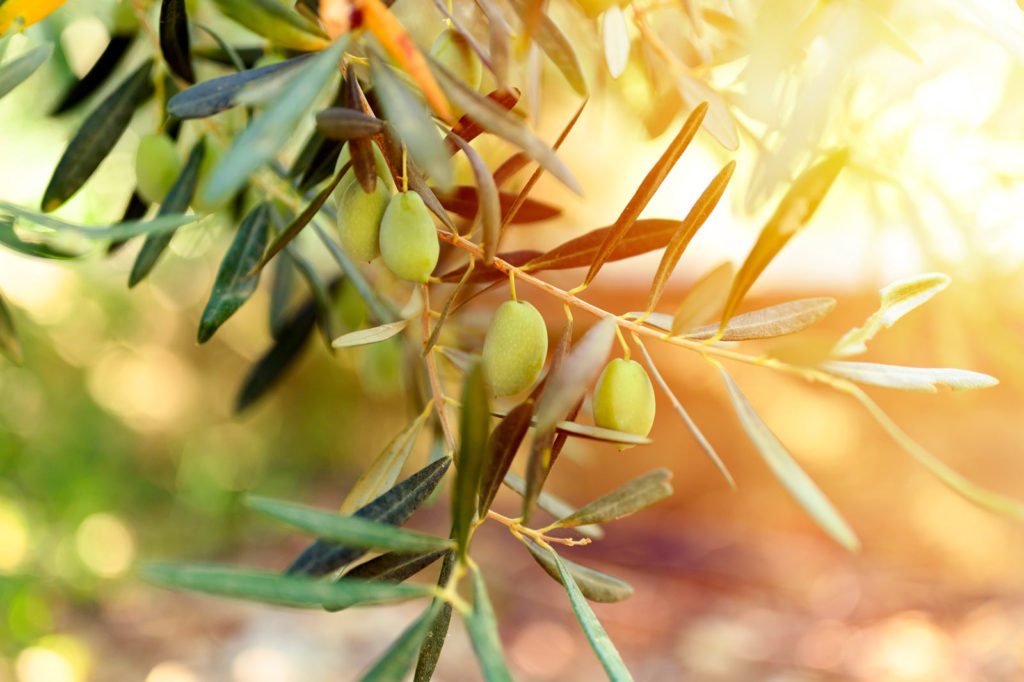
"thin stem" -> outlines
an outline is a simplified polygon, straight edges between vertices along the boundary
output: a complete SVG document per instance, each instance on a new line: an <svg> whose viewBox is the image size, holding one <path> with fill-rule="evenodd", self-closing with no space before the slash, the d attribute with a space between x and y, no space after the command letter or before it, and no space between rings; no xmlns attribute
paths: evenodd
<svg viewBox="0 0 1024 682"><path fill-rule="evenodd" d="M552 537L544 534L545 531L552 530L550 526L542 530L535 530L521 524L520 519L513 519L502 515L490 509L487 514L487 518L493 519L507 526L512 534L519 538L524 536L528 537L542 546L548 547L548 543L556 543L568 546L578 546L590 544L591 540L588 538L577 539Z"/></svg>
<svg viewBox="0 0 1024 682"><path fill-rule="evenodd" d="M448 420L445 408L446 400L440 381L433 349L431 349L424 358L432 395L449 454L454 454L456 447L456 442ZM429 288L425 283L421 288L423 299L422 329L424 345L428 342L431 333L430 328L430 311Z"/></svg>

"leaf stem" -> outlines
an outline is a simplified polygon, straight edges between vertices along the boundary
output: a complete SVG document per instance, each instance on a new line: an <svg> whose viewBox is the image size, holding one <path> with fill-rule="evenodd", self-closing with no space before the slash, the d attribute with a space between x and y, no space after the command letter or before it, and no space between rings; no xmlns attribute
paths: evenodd
<svg viewBox="0 0 1024 682"><path fill-rule="evenodd" d="M427 372L433 400L445 440L448 455L454 455L456 447L454 438L445 409L446 399L440 381L433 349L424 355L424 361ZM424 345L427 344L431 335L430 326L430 311L429 288L425 283L421 288L423 298L422 329Z"/></svg>
<svg viewBox="0 0 1024 682"><path fill-rule="evenodd" d="M532 529L521 524L520 519L511 519L489 509L486 516L507 526L512 534L518 538L527 537L544 547L550 547L549 543L556 543L568 546L580 546L590 544L591 538L576 539L551 537L544 534L547 530L552 530L552 526L539 530Z"/></svg>

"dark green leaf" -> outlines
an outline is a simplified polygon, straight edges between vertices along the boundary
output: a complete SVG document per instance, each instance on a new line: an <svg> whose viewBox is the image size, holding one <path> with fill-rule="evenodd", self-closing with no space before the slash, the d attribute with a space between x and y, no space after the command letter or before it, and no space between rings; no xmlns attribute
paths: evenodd
<svg viewBox="0 0 1024 682"><path fill-rule="evenodd" d="M194 195L206 146L201 137L192 148L185 166L169 191L159 210L159 215L183 214L187 211ZM173 231L147 236L138 254L129 277L128 287L133 287L148 275L173 237Z"/></svg>
<svg viewBox="0 0 1024 682"><path fill-rule="evenodd" d="M246 497L246 505L258 512L326 541L367 549L406 551L422 551L451 548L452 540L400 528L386 523L382 523L358 516L346 516L309 507L259 496Z"/></svg>
<svg viewBox="0 0 1024 682"><path fill-rule="evenodd" d="M612 682L624 682L633 680L621 657L594 613L583 597L586 596L584 587L578 584L579 577L573 572L571 563L559 557L554 551L545 552L557 568L560 580L566 588L572 607L583 630L606 672Z"/></svg>
<svg viewBox="0 0 1024 682"><path fill-rule="evenodd" d="M0 98L2 98L33 74L53 53L53 45L48 43L36 47L8 63L0 67Z"/></svg>
<svg viewBox="0 0 1024 682"><path fill-rule="evenodd" d="M149 564L140 571L142 579L158 586L202 592L220 596L302 608L341 608L361 604L398 602L432 595L433 588L420 585L388 583L372 581L340 579L333 583L302 577L190 564Z"/></svg>
<svg viewBox="0 0 1024 682"><path fill-rule="evenodd" d="M357 566L345 574L345 578L393 582L402 582L415 575L440 558L450 552L446 549L418 552L390 552Z"/></svg>
<svg viewBox="0 0 1024 682"><path fill-rule="evenodd" d="M70 110L89 97L103 86L126 54L136 35L136 30L130 33L112 35L106 47L97 60L83 77L75 80L73 84L55 106L51 115L57 116Z"/></svg>
<svg viewBox="0 0 1024 682"><path fill-rule="evenodd" d="M462 409L459 446L455 482L452 494L452 514L453 536L462 555L466 555L472 522L477 508L477 501L481 485L481 477L486 458L488 433L490 429L489 390L486 385L481 364L477 363L471 370L466 378L462 395Z"/></svg>
<svg viewBox="0 0 1024 682"><path fill-rule="evenodd" d="M22 219L31 225L42 227L39 233L66 232L77 234L90 239L125 239L136 236L167 232L197 221L200 216L170 215L163 215L148 221L128 221L109 226L84 226L70 223L5 202L0 201L0 214L10 214Z"/></svg>
<svg viewBox="0 0 1024 682"><path fill-rule="evenodd" d="M268 241L270 218L268 203L262 203L252 210L242 223L219 268L210 297L202 315L197 335L198 344L206 342L226 320L246 302L256 290L259 280L259 272L250 274L262 255Z"/></svg>
<svg viewBox="0 0 1024 682"><path fill-rule="evenodd" d="M372 668L368 670L358 679L362 682L402 682L412 665L415 657L441 610L441 603L435 600L402 634L388 649Z"/></svg>
<svg viewBox="0 0 1024 682"><path fill-rule="evenodd" d="M530 5L523 0L513 0L512 5L523 21L534 28L530 35L560 71L574 90L581 96L586 97L588 90L584 75L578 59L571 45L566 37L542 10L531 11Z"/></svg>
<svg viewBox="0 0 1024 682"><path fill-rule="evenodd" d="M14 222L13 217L0 215L0 243L12 250L25 255L50 259L72 259L80 257L86 254L67 251L50 245L44 242L28 241L22 240L13 229Z"/></svg>
<svg viewBox="0 0 1024 682"><path fill-rule="evenodd" d="M301 119L305 116L325 85L337 71L338 60L348 41L346 36L330 47L313 57L294 73L276 100L254 119L235 139L231 148L212 172L209 181L202 189L202 202L211 205L217 205L229 199L248 181L249 176L274 157L292 134Z"/></svg>
<svg viewBox="0 0 1024 682"><path fill-rule="evenodd" d="M188 18L185 0L162 0L159 21L159 39L161 51L168 66L174 73L190 84L195 82L195 76L191 60Z"/></svg>
<svg viewBox="0 0 1024 682"><path fill-rule="evenodd" d="M395 526L403 524L426 499L438 484L451 463L451 457L445 457L426 466L355 512L353 516ZM344 566L365 553L363 549L338 545L318 540L300 554L288 569L287 573L296 574L323 575Z"/></svg>
<svg viewBox="0 0 1024 682"><path fill-rule="evenodd" d="M295 266L290 259L282 258L275 261L271 286L269 312L269 326L271 335L275 340L279 339L289 320L287 313L295 286Z"/></svg>
<svg viewBox="0 0 1024 682"><path fill-rule="evenodd" d="M60 160L46 189L42 202L42 211L50 212L62 205L82 187L124 133L135 111L153 92L151 73L154 62L149 58L128 77L91 113L71 140Z"/></svg>
<svg viewBox="0 0 1024 682"><path fill-rule="evenodd" d="M470 638L486 682L512 682L512 678L504 660L496 618L486 590L486 585L481 571L475 564L471 564L474 600L472 610L464 615Z"/></svg>
<svg viewBox="0 0 1024 682"><path fill-rule="evenodd" d="M499 423L490 435L487 446L486 462L481 481L478 511L481 518L486 515L530 425L534 403L532 399L528 399L511 410Z"/></svg>
<svg viewBox="0 0 1024 682"><path fill-rule="evenodd" d="M384 126L384 121L355 109L344 107L330 107L319 112L316 116L317 127L325 137L335 140L346 140L370 137L380 133Z"/></svg>
<svg viewBox="0 0 1024 682"><path fill-rule="evenodd" d="M573 514L558 521L557 525L565 527L608 522L627 516L651 505L672 494L672 487L669 483L672 473L665 469L657 469L621 486L612 492L593 501Z"/></svg>
<svg viewBox="0 0 1024 682"><path fill-rule="evenodd" d="M342 179L343 175L340 171L329 184L323 188L311 202L288 225L273 241L252 272L257 273L302 231L316 215L326 202Z"/></svg>
<svg viewBox="0 0 1024 682"><path fill-rule="evenodd" d="M621 601L632 595L633 589L628 583L590 568L568 560L562 559L574 583L587 599L598 602L614 602ZM539 565L554 579L565 584L567 584L560 572L555 559L551 552L541 547L531 540L523 538L523 542Z"/></svg>
<svg viewBox="0 0 1024 682"><path fill-rule="evenodd" d="M19 365L23 360L23 352L20 340L17 334L13 319L4 297L0 293L0 352L13 362Z"/></svg>
<svg viewBox="0 0 1024 682"><path fill-rule="evenodd" d="M311 55L301 55L285 61L208 80L193 86L172 97L168 103L168 113L182 119L205 118L240 104L239 98L247 89L267 80L272 80L284 82L295 77L295 71L308 63Z"/></svg>
<svg viewBox="0 0 1024 682"><path fill-rule="evenodd" d="M432 677L440 656L451 620L452 608L451 604L435 597L434 602L442 606L422 644L414 673L414 682L429 682ZM456 554L452 552L445 556L439 575L437 583L438 588L443 590L448 588L456 560Z"/></svg>

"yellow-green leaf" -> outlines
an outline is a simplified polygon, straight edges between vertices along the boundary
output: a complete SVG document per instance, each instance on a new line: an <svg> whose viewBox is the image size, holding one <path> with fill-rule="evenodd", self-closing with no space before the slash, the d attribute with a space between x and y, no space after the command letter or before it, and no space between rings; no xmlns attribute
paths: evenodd
<svg viewBox="0 0 1024 682"><path fill-rule="evenodd" d="M722 310L734 273L734 265L730 262L724 262L707 273L694 283L675 312L670 327L670 334L676 336L706 322Z"/></svg>

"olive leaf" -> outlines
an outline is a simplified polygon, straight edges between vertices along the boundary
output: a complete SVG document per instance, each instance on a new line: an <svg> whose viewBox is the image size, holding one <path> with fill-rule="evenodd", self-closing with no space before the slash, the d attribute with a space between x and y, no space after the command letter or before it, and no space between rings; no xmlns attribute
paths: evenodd
<svg viewBox="0 0 1024 682"><path fill-rule="evenodd" d="M430 631L442 608L441 602L435 600L400 636L388 649L376 663L358 679L362 682L403 682L422 644Z"/></svg>
<svg viewBox="0 0 1024 682"><path fill-rule="evenodd" d="M16 364L21 364L24 356L22 346L14 324L14 321L4 297L0 293L0 352L10 360Z"/></svg>
<svg viewBox="0 0 1024 682"><path fill-rule="evenodd" d="M440 656L451 620L452 608L450 603L435 596L434 605L440 604L441 607L422 643L414 672L414 682L429 682L432 677ZM436 586L440 589L446 589L449 585L456 560L455 552L450 552L444 557Z"/></svg>
<svg viewBox="0 0 1024 682"><path fill-rule="evenodd" d="M818 366L826 372L859 383L910 391L937 392L937 384L945 385L956 391L990 387L999 384L998 379L982 373L960 369L912 367L873 363L845 361L827 361Z"/></svg>
<svg viewBox="0 0 1024 682"><path fill-rule="evenodd" d="M53 44L48 43L36 47L8 63L0 66L0 98L2 98L33 74L53 53Z"/></svg>
<svg viewBox="0 0 1024 682"><path fill-rule="evenodd" d="M855 551L861 546L854 532L832 504L799 465L762 420L730 375L719 365L719 369L740 422L751 441L774 474L793 497L816 523L832 538L849 551Z"/></svg>
<svg viewBox="0 0 1024 682"><path fill-rule="evenodd" d="M51 111L51 115L58 116L72 109L95 93L104 85L120 63L134 41L137 31L133 30L127 33L116 33L112 35L103 51L84 76L75 79Z"/></svg>
<svg viewBox="0 0 1024 682"><path fill-rule="evenodd" d="M476 657L480 664L484 679L488 682L512 682L512 678L503 657L497 623L491 603L487 594L486 585L482 573L476 564L470 564L473 587L473 608L464 614L465 621Z"/></svg>
<svg viewBox="0 0 1024 682"><path fill-rule="evenodd" d="M277 0L213 0L221 12L246 28L280 46L305 51L325 49L330 45L326 35L317 25Z"/></svg>
<svg viewBox="0 0 1024 682"><path fill-rule="evenodd" d="M509 224L526 224L550 220L562 214L562 208L533 199L526 198L514 214L509 210L517 201L517 194L499 190L498 195L501 216L510 216ZM437 198L446 210L465 218L474 218L480 207L480 199L476 186L455 186L448 191L435 191Z"/></svg>
<svg viewBox="0 0 1024 682"><path fill-rule="evenodd" d="M0 243L11 250L21 254L35 257L51 259L71 259L83 257L85 253L72 252L61 248L52 246L43 241L25 241L14 231L14 217L0 215Z"/></svg>
<svg viewBox="0 0 1024 682"><path fill-rule="evenodd" d="M622 601L632 595L633 589L628 583L593 569L565 559L561 559L583 596L592 601L607 603ZM541 547L528 538L523 537L521 540L537 563L555 580L566 584L552 552Z"/></svg>
<svg viewBox="0 0 1024 682"><path fill-rule="evenodd" d="M487 18L488 24L491 69L500 90L507 84L509 77L509 67L511 51L511 42L512 31L500 7L495 0L481 0L477 3Z"/></svg>
<svg viewBox="0 0 1024 682"><path fill-rule="evenodd" d="M616 248L633 227L641 213L697 133L707 109L706 104L702 104L695 109L684 123L680 131L648 173L613 225L609 229L594 256L584 280L584 285L589 285Z"/></svg>
<svg viewBox="0 0 1024 682"><path fill-rule="evenodd" d="M550 492L542 490L537 498L536 506L555 518L562 518L576 512L574 507ZM526 481L512 472L508 472L502 482L507 487L521 496L525 496L526 490ZM604 537L604 530L599 526L579 526L573 529L586 536L596 540Z"/></svg>
<svg viewBox="0 0 1024 682"><path fill-rule="evenodd" d="M334 298L337 291L337 284L327 284L312 263L290 244L284 248L286 256L294 262L312 294L315 307L315 316L324 342L330 349L332 340L336 337L341 325L339 312L334 304ZM272 213L277 217L277 206L272 206Z"/></svg>
<svg viewBox="0 0 1024 682"><path fill-rule="evenodd" d="M450 131L467 142L471 142L486 130L481 123L468 114L463 114ZM513 109L519 100L520 94L518 90L510 90L500 89L487 94L486 98L492 101L501 108L507 110ZM447 141L450 153L454 155L460 148L452 141ZM495 175L496 182L500 187L501 183Z"/></svg>
<svg viewBox="0 0 1024 682"><path fill-rule="evenodd" d="M889 328L905 315L924 303L949 285L950 279L947 275L940 273L927 273L893 282L880 291L881 301L879 309L868 318L863 327L851 329L838 341L833 349L832 354L841 357L864 353L867 349L866 344L883 328Z"/></svg>
<svg viewBox="0 0 1024 682"><path fill-rule="evenodd" d="M654 470L623 485L611 492L593 501L574 513L557 521L556 525L566 527L609 522L632 514L651 505L672 494L673 490L669 482L672 476L671 472L663 468Z"/></svg>
<svg viewBox="0 0 1024 682"><path fill-rule="evenodd" d="M723 334L727 324L750 288L761 273L795 234L807 224L848 160L848 150L844 148L831 154L796 178L763 228L758 238L736 276L726 302L718 332Z"/></svg>
<svg viewBox="0 0 1024 682"><path fill-rule="evenodd" d="M245 218L220 265L209 300L202 314L196 340L201 344L210 339L220 326L252 296L259 284L259 272L250 274L262 255L268 241L270 220L269 204L264 202L256 206Z"/></svg>
<svg viewBox="0 0 1024 682"><path fill-rule="evenodd" d="M126 129L136 109L153 94L151 75L154 61L150 59L144 62L101 102L86 119L72 138L57 165L46 189L41 204L43 212L51 212L62 205L81 188L113 148Z"/></svg>
<svg viewBox="0 0 1024 682"><path fill-rule="evenodd" d="M484 517L492 504L530 425L534 404L533 399L528 399L512 409L498 424L490 435L488 441L485 467L482 474L478 507L479 516Z"/></svg>
<svg viewBox="0 0 1024 682"><path fill-rule="evenodd" d="M593 262L602 246L614 229L615 225L597 229L563 243L524 265L523 270L529 272L557 269L566 269L587 266ZM664 219L637 220L633 228L624 238L620 239L606 259L607 262L628 258L665 247L681 225L681 221Z"/></svg>
<svg viewBox="0 0 1024 682"><path fill-rule="evenodd" d="M418 573L442 557L449 553L450 549L440 549L416 552L389 552L357 566L345 574L345 578L387 582L402 582Z"/></svg>
<svg viewBox="0 0 1024 682"><path fill-rule="evenodd" d="M315 608L326 607L336 609L362 604L395 603L432 595L433 588L418 585L342 579L335 582L327 582L305 577L190 564L153 563L144 566L139 572L142 579L157 586L201 592L219 596L300 608Z"/></svg>
<svg viewBox="0 0 1024 682"><path fill-rule="evenodd" d="M510 3L524 23L531 28L528 33L536 42L563 75L572 88L581 96L586 97L588 93L585 77L577 56L567 38L548 16L538 9L533 12L524 0L514 0Z"/></svg>
<svg viewBox="0 0 1024 682"><path fill-rule="evenodd" d="M476 183L478 214L482 227L482 243L485 265L489 265L492 261L497 250L501 234L502 222L499 193L489 169L484 161L476 151L466 142L454 134L449 134L448 138L454 140L463 152L470 164Z"/></svg>
<svg viewBox="0 0 1024 682"><path fill-rule="evenodd" d="M735 169L735 161L730 161L711 182L691 208L688 214L668 244L652 281L646 308L647 313L653 311L661 297L669 278L686 248L699 229L706 221L722 196Z"/></svg>
<svg viewBox="0 0 1024 682"><path fill-rule="evenodd" d="M477 501L481 488L482 473L488 451L487 445L490 428L489 391L485 383L482 365L478 362L467 375L462 394L462 413L460 427L460 442L456 464L456 474L452 497L452 535L455 539L461 556L465 556L468 550L469 535L474 515L477 510Z"/></svg>
<svg viewBox="0 0 1024 682"><path fill-rule="evenodd" d="M403 524L423 503L438 484L451 463L451 457L445 457L429 464L354 512L353 517L396 526ZM292 563L287 570L287 574L325 575L349 563L365 553L363 548L335 544L318 540L305 549Z"/></svg>
<svg viewBox="0 0 1024 682"><path fill-rule="evenodd" d="M629 60L630 42L625 16L621 8L617 4L613 4L602 13L600 20L603 51L607 68L613 79L618 78L625 70Z"/></svg>
<svg viewBox="0 0 1024 682"><path fill-rule="evenodd" d="M815 324L825 317L835 306L836 300L825 296L786 302L735 316L726 325L720 339L724 341L736 341L771 338L792 334L803 330ZM698 327L680 335L685 338L698 340L716 337L721 328L720 323ZM655 313L646 317L645 323L670 333L674 318L667 315ZM630 312L627 317L642 318L644 313Z"/></svg>
<svg viewBox="0 0 1024 682"><path fill-rule="evenodd" d="M269 517L310 534L324 541L343 544L348 547L367 549L402 551L411 552L450 549L453 545L451 540L401 528L355 515L342 515L301 505L249 494L245 500L246 505L256 511Z"/></svg>
<svg viewBox="0 0 1024 682"><path fill-rule="evenodd" d="M190 84L196 81L191 59L190 40L188 29L188 18L185 0L162 0L159 19L159 43L163 57L171 71Z"/></svg>
<svg viewBox="0 0 1024 682"><path fill-rule="evenodd" d="M25 228L44 234L59 233L63 232L76 234L89 239L103 239L122 240L137 236L164 233L197 221L200 216L172 215L162 215L150 220L131 220L108 226L84 226L68 222L5 202L0 200L0 215L9 214L21 219Z"/></svg>
<svg viewBox="0 0 1024 682"><path fill-rule="evenodd" d="M731 262L726 261L709 271L694 283L673 315L669 333L674 336L688 331L710 319L721 310L734 274L734 268Z"/></svg>
<svg viewBox="0 0 1024 682"><path fill-rule="evenodd" d="M327 138L335 140L346 140L370 137L378 134L382 131L385 124L383 120L348 107L330 107L317 113L316 120L318 130Z"/></svg>

